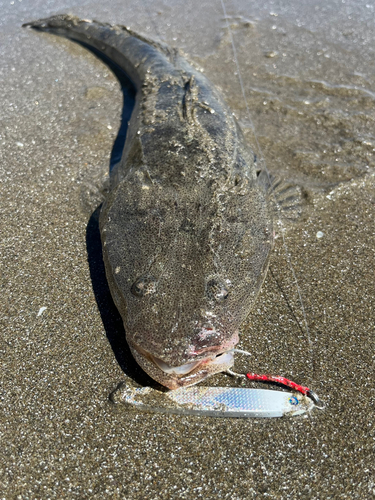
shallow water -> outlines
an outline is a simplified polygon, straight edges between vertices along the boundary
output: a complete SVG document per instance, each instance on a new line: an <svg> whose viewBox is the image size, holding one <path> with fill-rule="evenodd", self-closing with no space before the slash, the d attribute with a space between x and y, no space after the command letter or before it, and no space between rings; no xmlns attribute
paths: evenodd
<svg viewBox="0 0 375 500"><path fill-rule="evenodd" d="M1 121L0 141L2 297L1 310L2 389L0 487L3 498L259 498L371 498L375 495L374 438L374 287L373 283L375 194L374 78L375 6L364 1L294 2L225 1L246 99L242 95L230 37L220 0L207 2L166 0L131 2L31 2L17 0L1 4ZM302 418L268 421L228 420L128 413L107 398L128 372L136 370L123 346L121 323L110 299L103 274L95 216L89 218L99 195L95 189L108 169L121 118L123 96L117 79L103 62L84 49L65 40L20 29L21 23L67 10L82 17L123 24L182 48L223 92L231 108L245 128L247 138L269 169L302 187L304 196L303 216L286 235L287 248L300 287L309 331L305 326L297 289L279 236L269 273L254 311L243 328L241 347L254 353L252 361L239 359L235 368L286 375L313 388L327 403L327 410ZM233 382L223 374L209 380L212 385L228 385ZM252 120L261 151L257 146L250 121Z"/></svg>

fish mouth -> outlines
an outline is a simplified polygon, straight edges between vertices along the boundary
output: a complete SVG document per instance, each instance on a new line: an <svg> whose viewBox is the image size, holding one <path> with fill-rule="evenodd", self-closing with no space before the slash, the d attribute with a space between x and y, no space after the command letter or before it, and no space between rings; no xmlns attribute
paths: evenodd
<svg viewBox="0 0 375 500"><path fill-rule="evenodd" d="M200 365L202 360L184 364L179 366L172 366L166 363L161 359L149 354L150 359L154 362L155 365L159 368L165 373L172 375L185 375L189 373L193 370L199 365Z"/></svg>
<svg viewBox="0 0 375 500"><path fill-rule="evenodd" d="M211 356L204 358L200 360L188 363L178 366L173 366L169 365L159 358L156 357L149 353L148 353L150 358L158 368L159 368L165 373L170 374L168 375L183 376L189 374L201 365L212 364L228 364L233 362L233 350L220 353L213 357Z"/></svg>
<svg viewBox="0 0 375 500"><path fill-rule="evenodd" d="M143 348L133 343L129 343L133 355L135 359L145 372L149 374L152 378L169 389L173 390L181 387L193 385L213 374L221 372L233 366L234 360L234 355L233 348L225 350L222 349L215 352L210 351L206 356L198 360L188 362L178 366L174 366L170 365L160 358L143 349Z"/></svg>

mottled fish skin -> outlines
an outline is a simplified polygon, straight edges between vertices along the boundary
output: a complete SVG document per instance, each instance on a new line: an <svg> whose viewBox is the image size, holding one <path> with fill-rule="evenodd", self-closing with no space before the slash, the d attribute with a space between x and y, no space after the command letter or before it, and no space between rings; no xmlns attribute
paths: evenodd
<svg viewBox="0 0 375 500"><path fill-rule="evenodd" d="M234 363L230 351L238 341L239 328L250 312L267 272L269 256L273 243L273 226L266 190L258 181L253 152L246 145L241 131L232 113L215 87L176 50L145 38L122 26L112 26L93 21L84 21L72 16L57 16L28 24L33 28L54 33L82 42L103 52L123 69L133 81L137 91L136 102L129 126L122 158L111 174L111 190L101 210L100 227L106 273L113 298L123 319L128 343L137 362L152 378L171 389L194 384L211 375L229 368ZM187 365L176 374L170 372L182 365Z"/></svg>

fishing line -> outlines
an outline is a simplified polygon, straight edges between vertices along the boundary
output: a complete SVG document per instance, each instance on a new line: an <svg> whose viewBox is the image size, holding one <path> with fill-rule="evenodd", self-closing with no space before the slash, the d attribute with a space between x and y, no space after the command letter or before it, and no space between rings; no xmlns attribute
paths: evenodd
<svg viewBox="0 0 375 500"><path fill-rule="evenodd" d="M146 12L148 16L153 29L159 39L159 40L164 42L164 38L161 34L156 23L155 22L151 14L150 10L146 1L144 0L142 0L142 3Z"/></svg>
<svg viewBox="0 0 375 500"><path fill-rule="evenodd" d="M270 185L272 185L271 177L260 145L256 134L245 92L242 76L240 69L235 45L232 32L226 10L224 0L220 0L230 39L235 63L239 82L247 113L247 117L257 148L261 162L261 165L266 173ZM285 256L289 266L298 294L300 304L304 320L304 324L309 348L309 355L311 367L311 371L313 374L313 348L304 305L301 292L291 259L289 250L286 242L284 233L285 231L281 216L281 208L273 191L271 191L278 213L278 224L280 228Z"/></svg>

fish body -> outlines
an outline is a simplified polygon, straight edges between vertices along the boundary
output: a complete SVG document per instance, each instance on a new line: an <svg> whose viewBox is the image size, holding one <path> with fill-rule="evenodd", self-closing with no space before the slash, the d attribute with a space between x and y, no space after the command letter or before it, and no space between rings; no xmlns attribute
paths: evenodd
<svg viewBox="0 0 375 500"><path fill-rule="evenodd" d="M152 378L171 389L192 385L213 374L231 367L233 363L232 349L237 344L240 325L249 314L267 272L269 256L273 243L273 222L266 189L257 170L253 152L246 144L239 125L217 89L175 49L147 39L127 28L80 20L72 16L55 16L28 24L33 28L58 34L86 44L104 53L129 75L136 88L136 99L121 160L111 172L109 193L100 213L100 228L107 279L115 303L123 319L128 344L137 362Z"/></svg>

